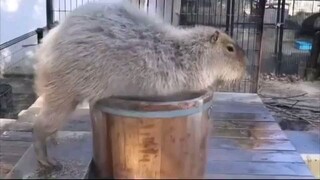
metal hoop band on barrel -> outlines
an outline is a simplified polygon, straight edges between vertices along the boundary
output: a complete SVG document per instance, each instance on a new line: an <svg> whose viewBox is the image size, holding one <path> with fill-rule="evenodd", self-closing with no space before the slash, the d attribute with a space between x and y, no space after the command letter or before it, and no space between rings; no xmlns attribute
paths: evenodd
<svg viewBox="0 0 320 180"><path fill-rule="evenodd" d="M198 112L202 112L203 110L207 110L212 105L213 101L213 99L210 99L212 100L206 102L206 103L199 107L193 107L195 108L177 110L167 111L147 111L149 112L143 111L125 110L108 107L104 106L100 107L101 109L101 111L109 113L114 115L123 116L133 117L142 118L172 118L176 117L187 116L198 113Z"/></svg>

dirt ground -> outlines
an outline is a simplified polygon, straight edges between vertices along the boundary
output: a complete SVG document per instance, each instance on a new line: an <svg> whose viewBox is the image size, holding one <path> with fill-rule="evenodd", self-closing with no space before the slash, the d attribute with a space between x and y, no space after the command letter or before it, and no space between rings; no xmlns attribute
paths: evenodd
<svg viewBox="0 0 320 180"><path fill-rule="evenodd" d="M283 130L313 131L320 133L320 79L313 82L308 82L301 80L297 77L289 76L277 77L270 75L262 75L259 85L260 87L258 93L262 100L278 122Z"/></svg>

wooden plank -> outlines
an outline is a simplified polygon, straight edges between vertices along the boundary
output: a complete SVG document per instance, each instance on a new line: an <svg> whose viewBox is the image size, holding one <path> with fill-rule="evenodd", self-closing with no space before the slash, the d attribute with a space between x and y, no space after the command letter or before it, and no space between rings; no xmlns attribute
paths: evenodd
<svg viewBox="0 0 320 180"><path fill-rule="evenodd" d="M49 142L48 151L49 155L58 161L62 164L63 168L59 170L44 174L40 174L38 169L39 167L35 157L33 146L30 146L26 152L18 162L13 169L6 178L24 179L37 178L54 178L56 179L67 178L83 179L87 175L87 171L92 158L92 139L91 132L58 132L58 140L60 144L56 146L52 146Z"/></svg>
<svg viewBox="0 0 320 180"><path fill-rule="evenodd" d="M261 175L284 176L310 176L312 175L305 163L291 163L287 162L279 163L281 162L276 163L264 162L245 162L223 161L209 161L207 165L207 174L231 174L254 175Z"/></svg>
<svg viewBox="0 0 320 180"><path fill-rule="evenodd" d="M232 102L250 103L262 103L261 99L260 98L257 94L253 93L243 93L225 92L215 92L214 95L214 101L217 102L229 102L234 103Z"/></svg>
<svg viewBox="0 0 320 180"><path fill-rule="evenodd" d="M216 112L210 111L210 117L215 121L221 121L219 120L227 121L231 120L244 121L248 121L269 122L276 122L270 113L257 114L259 113L241 113L223 112Z"/></svg>
<svg viewBox="0 0 320 180"><path fill-rule="evenodd" d="M274 122L261 122L247 121L249 122L243 121L231 120L227 121L219 120L221 121L218 120L214 121L213 120L212 126L213 124L213 128L217 128L232 129L241 129L260 130L277 130L281 131L281 129L278 123Z"/></svg>
<svg viewBox="0 0 320 180"><path fill-rule="evenodd" d="M30 142L16 141L8 141L0 140L0 178L5 177L7 174L19 160L22 156L25 151L27 150L31 143Z"/></svg>
<svg viewBox="0 0 320 180"><path fill-rule="evenodd" d="M113 142L111 141L119 142L112 145L111 149L113 160L112 158L113 168L113 176L116 177L124 177L122 176L128 175L126 169L127 171L126 162L124 156L122 156L120 155L125 153L124 141L125 143L125 137L120 133L125 132L124 129L123 124L120 120L116 123L113 122L120 119L116 118L111 118L111 116L109 117L108 118L109 123L107 124L110 125L111 143Z"/></svg>
<svg viewBox="0 0 320 180"><path fill-rule="evenodd" d="M17 131L4 131L6 132L2 132L4 133L0 135L0 140L9 141L19 141L28 142L32 142L32 133L30 132L25 132L21 131L23 132Z"/></svg>
<svg viewBox="0 0 320 180"><path fill-rule="evenodd" d="M209 155L207 160L210 161L241 161L262 162L297 162L302 163L304 162L300 155L300 154L295 151L275 151L255 150L233 149L209 149L208 153Z"/></svg>
<svg viewBox="0 0 320 180"><path fill-rule="evenodd" d="M253 139L247 139L231 138L215 137L209 139L209 148L212 149L236 149L257 150L295 150L294 146L293 146L289 140L271 140L263 139L265 140Z"/></svg>
<svg viewBox="0 0 320 180"><path fill-rule="evenodd" d="M189 147L185 148L181 148L189 145L183 138L185 138L185 134L189 132L185 131L187 130L189 125L195 125L193 121L189 119L188 123L184 123L181 118L177 118L171 119L171 123L162 122L162 133L161 141L162 139L161 146L165 147L161 150L162 155L161 158L161 173L166 174L166 177L162 176L159 178L175 178L176 171L180 174L184 174L182 172L185 166L190 164L188 161L185 165L182 160L185 159L185 154L189 153L189 158L191 159L195 157L195 153L190 149L193 149ZM196 143L197 137L193 133L190 137L189 141ZM180 152L175 150L180 148ZM180 126L182 128L176 128ZM193 163L198 163L197 161Z"/></svg>
<svg viewBox="0 0 320 180"><path fill-rule="evenodd" d="M231 102L213 102L213 104L211 107L213 112L223 112L242 113L250 113L254 112L255 113L267 113L270 111L261 103L249 104L245 103L235 102L229 103Z"/></svg>
<svg viewBox="0 0 320 180"><path fill-rule="evenodd" d="M9 152L12 153L19 153L23 154L25 150L29 147L31 143L30 142L16 141L6 141L0 140L1 147L0 148L0 152L3 153Z"/></svg>
<svg viewBox="0 0 320 180"><path fill-rule="evenodd" d="M13 166L18 162L21 157L22 157L23 153L1 153L0 156L0 162L2 163L9 164ZM27 150L27 149L28 148L24 149Z"/></svg>
<svg viewBox="0 0 320 180"><path fill-rule="evenodd" d="M320 129L318 129L318 132L313 132L295 131L284 131L284 132L290 140L300 154L318 154L320 157Z"/></svg>
<svg viewBox="0 0 320 180"><path fill-rule="evenodd" d="M269 175L252 175L234 174L208 174L204 177L207 179L316 179L312 176L283 176L275 175L277 176Z"/></svg>
<svg viewBox="0 0 320 180"><path fill-rule="evenodd" d="M216 129L212 130L211 135L213 137L219 137L232 138L251 139L261 139L278 140L287 140L287 138L283 131L279 130L261 130L241 129L230 129L218 128L214 128Z"/></svg>
<svg viewBox="0 0 320 180"><path fill-rule="evenodd" d="M138 154L140 158L138 163L140 172L139 173L140 177L149 177L160 178L161 162L161 134L162 120L160 119L155 120L143 119L144 120L139 120L138 139L139 140L138 144L139 150L140 151Z"/></svg>

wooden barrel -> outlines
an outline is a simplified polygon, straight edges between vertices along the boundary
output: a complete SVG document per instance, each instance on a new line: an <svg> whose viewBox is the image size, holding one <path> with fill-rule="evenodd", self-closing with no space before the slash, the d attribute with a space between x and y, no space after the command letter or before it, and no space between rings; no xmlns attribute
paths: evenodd
<svg viewBox="0 0 320 180"><path fill-rule="evenodd" d="M202 92L197 94L192 94L183 100L173 100L165 102L153 100L126 98L115 98L105 99L98 102L91 109L91 113L93 132L93 146L94 151L93 160L96 171L96 175L101 178L113 178L117 179L126 178L202 178L205 174L207 151L207 138L210 125L208 110L212 103L213 94L209 92Z"/></svg>

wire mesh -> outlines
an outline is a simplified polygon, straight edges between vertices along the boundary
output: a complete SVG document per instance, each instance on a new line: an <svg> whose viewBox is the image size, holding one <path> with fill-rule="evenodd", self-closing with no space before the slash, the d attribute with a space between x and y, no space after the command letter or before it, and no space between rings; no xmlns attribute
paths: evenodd
<svg viewBox="0 0 320 180"><path fill-rule="evenodd" d="M320 20L320 0L270 0L266 5L264 22L265 20L264 31L264 42L261 44L264 46L262 60L261 72L264 73L289 74L294 75L304 76L304 72L306 65L310 58L310 49L300 49L297 43L299 40L311 44L313 36L312 29L313 29L312 25L305 23L306 19L318 12ZM283 34L282 39L276 34L282 30ZM306 29L311 32L302 32ZM285 3L283 10L281 4ZM283 21L281 21L281 16L283 13ZM309 27L305 27L305 25L309 25ZM320 23L319 19L317 23Z"/></svg>
<svg viewBox="0 0 320 180"><path fill-rule="evenodd" d="M13 107L12 95L13 95L12 91L12 87L8 84L0 83L0 118L6 117L9 112L12 111Z"/></svg>
<svg viewBox="0 0 320 180"><path fill-rule="evenodd" d="M32 59L32 56L39 42L39 37L35 29L35 31L30 32L23 35L0 45L0 54L1 58L0 65L0 76L7 75L5 74L24 75L32 75L33 73L33 67L34 63ZM44 27L44 32L46 32Z"/></svg>

